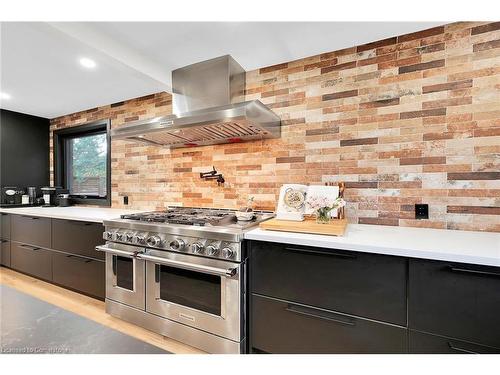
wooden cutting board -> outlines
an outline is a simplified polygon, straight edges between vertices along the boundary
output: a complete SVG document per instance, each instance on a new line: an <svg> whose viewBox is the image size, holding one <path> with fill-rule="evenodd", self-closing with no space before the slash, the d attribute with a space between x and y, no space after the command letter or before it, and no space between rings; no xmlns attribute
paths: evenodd
<svg viewBox="0 0 500 375"><path fill-rule="evenodd" d="M290 232L294 232L316 234L338 236L342 236L344 233L347 226L347 219L332 219L330 223L326 224L318 224L314 218L305 220L301 222L297 221L279 220L274 218L260 223L259 227L264 230L269 230Z"/></svg>

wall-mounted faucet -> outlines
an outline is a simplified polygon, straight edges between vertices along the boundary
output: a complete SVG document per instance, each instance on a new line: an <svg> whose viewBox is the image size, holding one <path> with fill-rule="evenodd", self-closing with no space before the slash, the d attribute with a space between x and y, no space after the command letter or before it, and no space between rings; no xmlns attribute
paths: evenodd
<svg viewBox="0 0 500 375"><path fill-rule="evenodd" d="M208 180L215 179L216 179L218 186L220 186L224 184L225 180L222 174L217 172L214 166L213 165L213 170L208 172L201 172L200 174L200 178Z"/></svg>

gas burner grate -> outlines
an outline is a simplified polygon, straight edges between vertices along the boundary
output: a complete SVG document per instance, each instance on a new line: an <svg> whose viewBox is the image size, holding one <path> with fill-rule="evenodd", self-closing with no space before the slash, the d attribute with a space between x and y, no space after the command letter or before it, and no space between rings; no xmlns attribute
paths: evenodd
<svg viewBox="0 0 500 375"><path fill-rule="evenodd" d="M146 222L157 223L177 224L184 225L201 226L210 225L214 226L234 223L236 219L234 211L226 209L198 208L191 208L177 207L175 208L169 208L165 211L149 212L141 213L137 214L123 215L120 217L123 219L133 220Z"/></svg>

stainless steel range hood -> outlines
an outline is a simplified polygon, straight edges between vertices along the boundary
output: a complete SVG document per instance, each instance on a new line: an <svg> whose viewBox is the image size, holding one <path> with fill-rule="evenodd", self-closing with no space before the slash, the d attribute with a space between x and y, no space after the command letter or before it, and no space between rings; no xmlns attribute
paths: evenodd
<svg viewBox="0 0 500 375"><path fill-rule="evenodd" d="M112 139L123 139L161 146L175 148L239 142L267 138L276 138L280 136L280 118L268 108L258 100L243 102L245 86L245 71L231 56L227 55L191 65L172 71L173 99L173 115L155 118L144 121L140 120L112 130L111 135Z"/></svg>

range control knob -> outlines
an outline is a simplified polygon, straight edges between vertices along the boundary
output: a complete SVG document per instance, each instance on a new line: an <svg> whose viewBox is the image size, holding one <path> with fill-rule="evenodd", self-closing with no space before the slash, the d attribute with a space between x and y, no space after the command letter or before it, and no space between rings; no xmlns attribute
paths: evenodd
<svg viewBox="0 0 500 375"><path fill-rule="evenodd" d="M205 249L203 245L203 244L196 242L198 243L195 243L191 244L191 249L193 253L199 254L203 254Z"/></svg>
<svg viewBox="0 0 500 375"><path fill-rule="evenodd" d="M222 250L222 256L227 259L233 257L234 253L233 249L232 249L229 247L224 247Z"/></svg>
<svg viewBox="0 0 500 375"><path fill-rule="evenodd" d="M169 244L171 250L180 251L184 249L185 245L184 241L180 239L178 239L171 241Z"/></svg>
<svg viewBox="0 0 500 375"><path fill-rule="evenodd" d="M156 247L161 245L162 241L160 237L155 235L151 236L150 235L147 239L147 244L152 247Z"/></svg>
<svg viewBox="0 0 500 375"><path fill-rule="evenodd" d="M111 234L113 233L109 231L105 231L103 234L103 239L108 240L112 239L113 234Z"/></svg>
<svg viewBox="0 0 500 375"><path fill-rule="evenodd" d="M134 235L133 239L133 243L138 244L144 244L146 240L145 236L141 235Z"/></svg>
<svg viewBox="0 0 500 375"><path fill-rule="evenodd" d="M115 241L121 241L123 238L123 233L117 232L116 232L112 234L112 239Z"/></svg>
<svg viewBox="0 0 500 375"><path fill-rule="evenodd" d="M132 242L133 241L133 237L134 237L133 233L127 233L126 236L125 240L128 242Z"/></svg>
<svg viewBox="0 0 500 375"><path fill-rule="evenodd" d="M213 243L208 246L207 245L207 249L208 255L213 256L217 255L219 253L219 249L220 250L218 245Z"/></svg>

